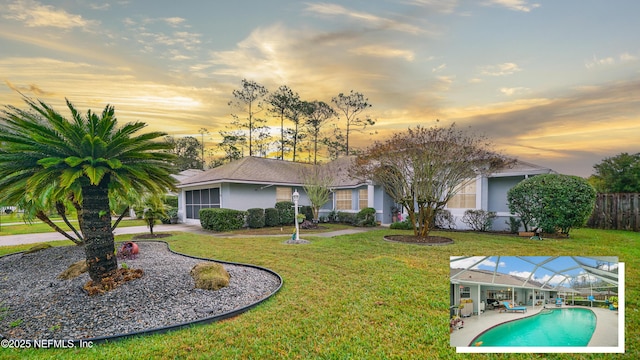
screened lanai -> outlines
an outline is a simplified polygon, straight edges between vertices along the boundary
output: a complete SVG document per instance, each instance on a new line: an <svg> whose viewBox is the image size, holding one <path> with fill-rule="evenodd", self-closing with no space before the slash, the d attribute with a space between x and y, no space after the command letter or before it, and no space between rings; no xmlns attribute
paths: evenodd
<svg viewBox="0 0 640 360"><path fill-rule="evenodd" d="M461 256L450 258L450 307L461 315L482 314L482 312L506 301L522 306L540 307L552 304L559 298L565 303L578 296L588 297L595 300L603 300L618 293L618 258L604 256L596 257L574 256ZM465 309L463 313L460 307Z"/></svg>

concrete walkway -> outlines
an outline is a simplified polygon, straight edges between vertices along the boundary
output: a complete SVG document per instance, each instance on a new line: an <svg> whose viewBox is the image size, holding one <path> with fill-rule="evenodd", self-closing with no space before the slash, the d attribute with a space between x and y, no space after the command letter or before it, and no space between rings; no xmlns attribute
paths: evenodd
<svg viewBox="0 0 640 360"><path fill-rule="evenodd" d="M158 232L187 232L216 237L269 237L274 236L291 237L291 234L281 235L241 235L230 233L217 233L205 230L200 225L180 224L158 224L154 226L154 233ZM52 241L67 240L64 236L56 232L14 235L0 236L0 246L5 246L47 242ZM303 236L331 237L343 235L352 234L368 231L375 228L356 228L327 232L314 233L305 231ZM149 229L145 226L132 226L130 227L118 227L114 232L115 235L149 233Z"/></svg>

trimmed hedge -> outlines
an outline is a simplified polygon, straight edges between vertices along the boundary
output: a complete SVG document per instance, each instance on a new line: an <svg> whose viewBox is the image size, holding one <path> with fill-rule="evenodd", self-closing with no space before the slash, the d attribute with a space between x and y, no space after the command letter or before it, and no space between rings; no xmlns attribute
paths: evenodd
<svg viewBox="0 0 640 360"><path fill-rule="evenodd" d="M390 225L390 229L403 230L413 230L414 228L413 223L412 225L410 221L408 218L401 222L395 222Z"/></svg>
<svg viewBox="0 0 640 360"><path fill-rule="evenodd" d="M244 224L246 212L237 210L218 208L208 208L200 210L199 214L201 226L205 229L221 232L241 229Z"/></svg>
<svg viewBox="0 0 640 360"><path fill-rule="evenodd" d="M279 225L289 225L294 224L294 203L290 201L283 201L275 203L275 207L278 211L279 217Z"/></svg>
<svg viewBox="0 0 640 360"><path fill-rule="evenodd" d="M351 225L355 224L356 219L356 215L355 213L341 212L337 212L337 222Z"/></svg>
<svg viewBox="0 0 640 360"><path fill-rule="evenodd" d="M261 228L265 226L265 210L261 208L251 208L247 210L247 223L249 228Z"/></svg>
<svg viewBox="0 0 640 360"><path fill-rule="evenodd" d="M362 227L370 227L377 226L376 215L376 209L374 208L368 207L360 210L356 215L354 225Z"/></svg>
<svg viewBox="0 0 640 360"><path fill-rule="evenodd" d="M264 209L265 222L265 226L270 227L275 227L280 225L280 222L278 210L274 208L268 208Z"/></svg>

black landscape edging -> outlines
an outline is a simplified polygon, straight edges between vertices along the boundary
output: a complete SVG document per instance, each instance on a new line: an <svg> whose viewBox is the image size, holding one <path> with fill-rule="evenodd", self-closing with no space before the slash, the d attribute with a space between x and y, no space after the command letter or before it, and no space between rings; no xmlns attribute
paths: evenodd
<svg viewBox="0 0 640 360"><path fill-rule="evenodd" d="M61 340L66 344L73 342L75 348L81 347L83 343L85 347L87 343L97 344L120 340L127 338L141 336L156 334L163 334L168 332L183 329L195 325L200 325L207 324L234 317L251 309L274 296L282 287L283 283L282 277L273 270L262 267L256 265L223 261L201 257L193 256L177 252L172 250L167 242L155 240L146 241L138 241L139 242L153 242L164 243L169 251L174 254L200 260L214 261L219 263L249 267L268 272L277 277L280 281L280 285L268 296L263 298L258 301L240 308L224 313L209 317L187 322L130 333L83 339ZM1 259L6 256L24 253L24 251L15 253L7 254L0 256ZM1 333L0 339L4 339ZM20 339L11 339L15 341Z"/></svg>

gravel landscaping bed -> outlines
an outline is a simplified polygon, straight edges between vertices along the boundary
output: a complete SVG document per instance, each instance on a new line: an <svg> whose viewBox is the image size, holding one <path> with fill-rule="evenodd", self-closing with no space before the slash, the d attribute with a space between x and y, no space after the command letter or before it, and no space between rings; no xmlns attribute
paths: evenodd
<svg viewBox="0 0 640 360"><path fill-rule="evenodd" d="M196 264L207 260L196 259L170 252L166 243L158 242L137 242L141 251L135 259L119 260L119 265L125 263L130 269L144 269L144 276L126 283L115 289L100 295L88 296L82 287L90 279L87 272L72 280L61 280L56 277L73 263L85 258L84 248L76 246L54 247L29 254L13 254L0 258L0 336L12 339L44 339L76 340L127 334L196 321L230 312L250 305L272 295L281 285L281 279L269 271L242 265L223 264L230 276L230 285L217 291L196 289L189 270Z"/></svg>

